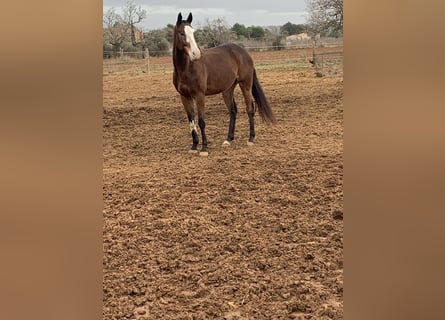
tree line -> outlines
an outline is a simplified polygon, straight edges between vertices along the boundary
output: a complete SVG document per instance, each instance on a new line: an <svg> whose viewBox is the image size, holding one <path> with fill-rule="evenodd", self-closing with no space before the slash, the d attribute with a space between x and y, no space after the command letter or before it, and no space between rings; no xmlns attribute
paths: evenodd
<svg viewBox="0 0 445 320"><path fill-rule="evenodd" d="M220 18L211 21L207 20L203 25L195 26L195 37L198 43L205 47L212 47L229 42L237 42L244 45L261 41L263 45L272 46L278 49L282 48L285 37L305 32L312 36L318 34L322 36L337 37L342 35L343 23L343 17L342 0L308 0L308 8L310 15L306 24L296 24L289 22L281 26L264 27L258 26L247 26L239 23L229 26L224 19ZM173 25L169 24L163 28L144 32L136 26L147 17L146 11L132 1L128 1L119 15L113 7L104 13L103 46L104 55L114 55L121 51L130 52L140 52L147 48L151 55L162 55L169 52L173 39Z"/></svg>

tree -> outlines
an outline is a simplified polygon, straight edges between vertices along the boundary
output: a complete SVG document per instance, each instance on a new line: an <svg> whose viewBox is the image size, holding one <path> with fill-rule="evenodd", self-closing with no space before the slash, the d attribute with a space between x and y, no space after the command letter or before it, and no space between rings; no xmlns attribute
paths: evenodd
<svg viewBox="0 0 445 320"><path fill-rule="evenodd" d="M166 39L169 43L173 43L173 39L174 25L172 24L167 24L167 25L164 29L166 32Z"/></svg>
<svg viewBox="0 0 445 320"><path fill-rule="evenodd" d="M104 46L108 44L112 44L113 51L117 52L121 47L127 36L127 29L123 20L121 16L117 14L114 8L110 8L104 15L104 29L103 40Z"/></svg>
<svg viewBox="0 0 445 320"><path fill-rule="evenodd" d="M262 27L258 26L251 26L247 28L248 37L249 39L251 38L258 39L263 38L265 34L265 30Z"/></svg>
<svg viewBox="0 0 445 320"><path fill-rule="evenodd" d="M139 30L135 25L146 19L146 11L141 8L141 6L136 6L133 1L127 1L122 11L122 14L118 14L113 6L104 14L103 21L104 29L103 38L104 48L109 44L112 46L114 53L124 48L135 47L143 42L143 35L142 30Z"/></svg>
<svg viewBox="0 0 445 320"><path fill-rule="evenodd" d="M230 42L234 37L231 31L227 25L224 19L219 18L210 22L208 19L206 25L197 29L195 33L195 37L198 44L202 44L206 47L214 47L224 43Z"/></svg>
<svg viewBox="0 0 445 320"><path fill-rule="evenodd" d="M309 15L308 21L310 33L315 34L331 35L336 36L342 34L343 28L343 0L307 0L307 3Z"/></svg>
<svg viewBox="0 0 445 320"><path fill-rule="evenodd" d="M302 33L306 31L306 26L303 24L294 24L290 22L285 23L280 29L282 34L292 35Z"/></svg>
<svg viewBox="0 0 445 320"><path fill-rule="evenodd" d="M252 38L257 39L263 38L265 35L265 31L262 27L258 26L251 26L247 27L242 24L236 23L232 26L231 31L237 36L238 40L243 40L244 38L248 38L248 39Z"/></svg>
<svg viewBox="0 0 445 320"><path fill-rule="evenodd" d="M134 25L143 21L146 17L146 10L142 9L140 5L138 6L131 0L127 1L123 10L123 19L126 24L130 29L131 43L135 46L140 43L144 40L139 38L141 37L137 37L137 29Z"/></svg>
<svg viewBox="0 0 445 320"><path fill-rule="evenodd" d="M173 25L169 25L162 29L158 29L150 31L145 33L144 42L144 47L149 49L150 55L155 56L159 56L164 55L168 53L170 48L170 44L173 40Z"/></svg>
<svg viewBox="0 0 445 320"><path fill-rule="evenodd" d="M166 54L167 51L168 53L169 47L169 43L166 38L165 29L156 29L158 30L153 30L146 33L144 41L144 47L149 49L149 51L150 55L154 56L158 56Z"/></svg>
<svg viewBox="0 0 445 320"><path fill-rule="evenodd" d="M238 39L240 40L248 37L247 30L244 24L235 23L230 30L236 34Z"/></svg>
<svg viewBox="0 0 445 320"><path fill-rule="evenodd" d="M283 47L282 42L284 36L282 32L281 31L281 27L279 26L270 26L265 29L265 33L264 40L269 44L274 47L274 50L279 50L284 49L284 45Z"/></svg>

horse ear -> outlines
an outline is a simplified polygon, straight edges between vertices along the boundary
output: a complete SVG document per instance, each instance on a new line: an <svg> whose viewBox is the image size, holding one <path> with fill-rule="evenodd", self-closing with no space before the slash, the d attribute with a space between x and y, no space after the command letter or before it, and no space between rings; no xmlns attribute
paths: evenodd
<svg viewBox="0 0 445 320"><path fill-rule="evenodd" d="M187 21L189 24L192 22L193 17L191 11L188 16Z"/></svg>
<svg viewBox="0 0 445 320"><path fill-rule="evenodd" d="M181 12L179 12L177 20L177 23L176 24L178 25L182 22L183 18L182 20L182 16Z"/></svg>

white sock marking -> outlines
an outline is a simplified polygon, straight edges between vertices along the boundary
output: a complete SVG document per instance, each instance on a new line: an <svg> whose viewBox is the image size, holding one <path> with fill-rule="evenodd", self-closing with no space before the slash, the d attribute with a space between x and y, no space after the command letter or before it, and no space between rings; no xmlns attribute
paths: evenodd
<svg viewBox="0 0 445 320"><path fill-rule="evenodd" d="M193 120L189 122L190 126L190 132L197 131L197 128L194 120Z"/></svg>

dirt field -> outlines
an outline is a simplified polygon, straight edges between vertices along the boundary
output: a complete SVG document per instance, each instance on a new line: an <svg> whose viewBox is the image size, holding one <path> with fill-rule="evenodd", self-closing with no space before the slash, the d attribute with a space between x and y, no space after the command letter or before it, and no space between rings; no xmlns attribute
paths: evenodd
<svg viewBox="0 0 445 320"><path fill-rule="evenodd" d="M343 79L340 65L325 77L316 77L313 67L297 65L308 52L295 50L295 61L288 52L263 52L253 53L259 79L279 122L273 127L263 124L257 115L255 145L249 148L246 144L249 132L247 114L238 88L236 98L239 110L234 143L228 148L221 145L226 138L230 118L220 95L208 98L206 118L210 156L204 157L189 154L191 139L186 115L172 83L171 57L151 60L151 73L144 73L137 68L129 72L106 71L104 61L103 168L104 190L103 268L103 319L341 319L343 315L343 203L342 179L343 163Z"/></svg>

